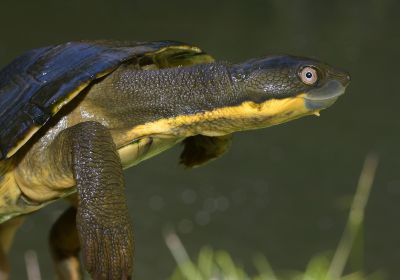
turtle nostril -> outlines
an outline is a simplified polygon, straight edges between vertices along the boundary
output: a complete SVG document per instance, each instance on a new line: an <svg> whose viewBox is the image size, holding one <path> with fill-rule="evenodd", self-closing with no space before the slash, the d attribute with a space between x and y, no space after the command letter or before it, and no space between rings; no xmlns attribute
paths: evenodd
<svg viewBox="0 0 400 280"><path fill-rule="evenodd" d="M350 83L351 79L351 76L348 74L346 74L346 78L344 84L346 86Z"/></svg>
<svg viewBox="0 0 400 280"><path fill-rule="evenodd" d="M350 74L349 74L345 72L346 73L343 73L339 79L343 85L343 86L347 86L350 82L351 81L351 77Z"/></svg>

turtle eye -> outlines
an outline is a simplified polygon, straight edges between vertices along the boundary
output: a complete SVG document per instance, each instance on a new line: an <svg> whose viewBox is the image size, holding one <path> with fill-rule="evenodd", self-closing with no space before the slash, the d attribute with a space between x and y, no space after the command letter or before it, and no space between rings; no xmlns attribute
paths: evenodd
<svg viewBox="0 0 400 280"><path fill-rule="evenodd" d="M315 84L317 82L318 78L317 72L315 68L308 66L302 69L299 74L300 78L304 84L311 85Z"/></svg>

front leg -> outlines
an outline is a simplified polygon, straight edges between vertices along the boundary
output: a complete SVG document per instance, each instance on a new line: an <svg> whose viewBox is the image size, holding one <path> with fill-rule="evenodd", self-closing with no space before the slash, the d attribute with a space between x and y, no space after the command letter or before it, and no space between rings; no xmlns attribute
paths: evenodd
<svg viewBox="0 0 400 280"><path fill-rule="evenodd" d="M133 268L133 233L128 211L124 188L124 181L121 163L114 143L110 133L103 125L95 122L84 122L67 129L60 133L53 143L50 151L55 155L65 155L64 163L70 166L75 180L78 194L77 227L83 253L84 265L94 279L127 279L131 277Z"/></svg>

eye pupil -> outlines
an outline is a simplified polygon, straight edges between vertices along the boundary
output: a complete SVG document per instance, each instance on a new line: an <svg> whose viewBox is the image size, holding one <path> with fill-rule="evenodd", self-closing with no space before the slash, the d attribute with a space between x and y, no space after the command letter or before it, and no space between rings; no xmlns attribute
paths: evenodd
<svg viewBox="0 0 400 280"><path fill-rule="evenodd" d="M302 82L307 85L313 85L317 82L318 78L318 74L315 68L314 68L310 66L306 66L300 71L298 75Z"/></svg>

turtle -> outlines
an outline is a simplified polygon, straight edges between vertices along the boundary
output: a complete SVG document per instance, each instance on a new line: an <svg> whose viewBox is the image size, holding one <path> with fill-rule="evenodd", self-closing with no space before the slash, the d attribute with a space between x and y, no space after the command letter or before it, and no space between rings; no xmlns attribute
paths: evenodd
<svg viewBox="0 0 400 280"><path fill-rule="evenodd" d="M80 279L79 254L81 250L84 267L94 279L130 279L133 273L133 232L127 206L123 169L136 165L180 143L184 146L179 160L185 167L197 167L218 158L229 149L233 132L269 127L309 115L319 115L320 111L329 107L343 94L350 81L349 73L315 59L290 55L270 55L235 63L218 61L197 46L175 41L136 42L135 41L75 41L29 50L0 70L0 270L5 279L9 274L6 255L11 245L13 236L26 214L33 212L56 200L64 198L70 201L71 205L52 226L49 241L58 277L62 279Z"/></svg>

